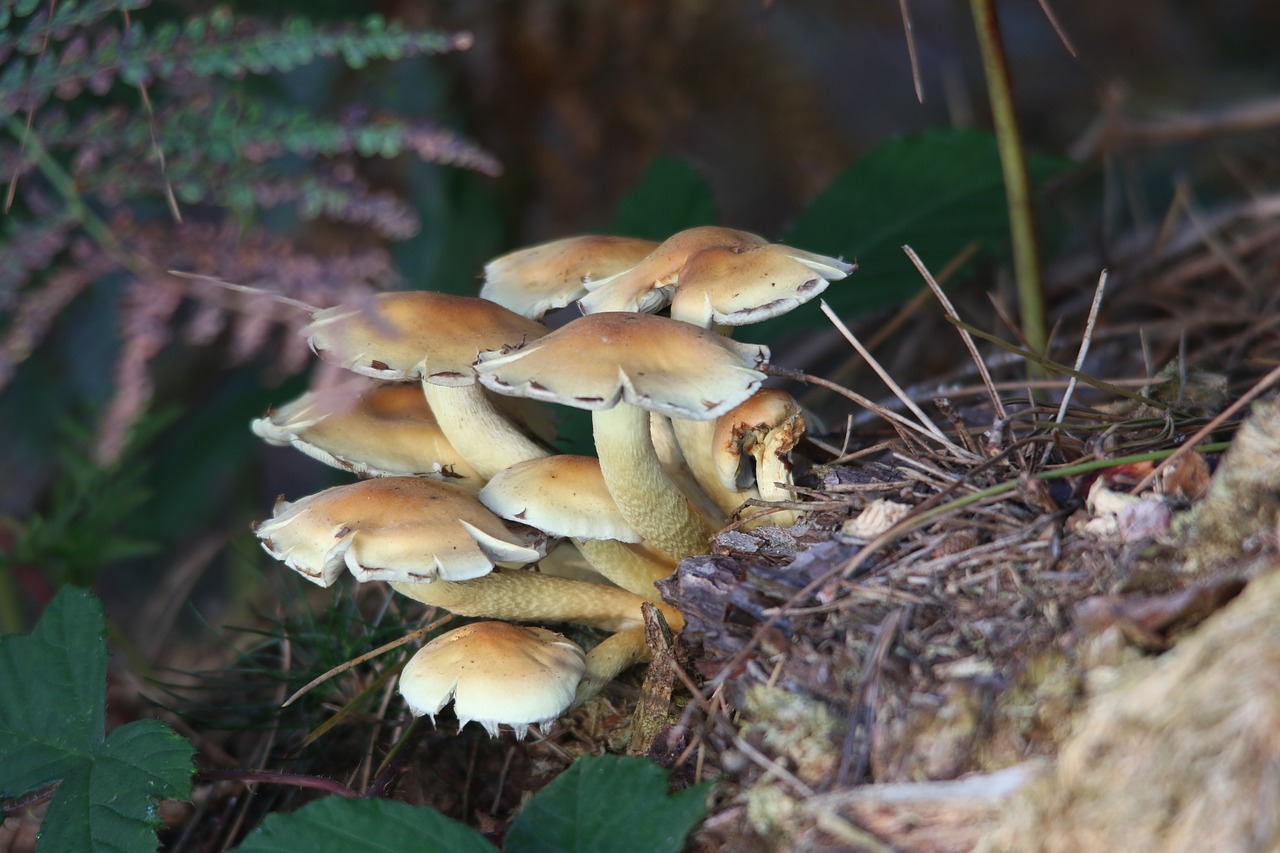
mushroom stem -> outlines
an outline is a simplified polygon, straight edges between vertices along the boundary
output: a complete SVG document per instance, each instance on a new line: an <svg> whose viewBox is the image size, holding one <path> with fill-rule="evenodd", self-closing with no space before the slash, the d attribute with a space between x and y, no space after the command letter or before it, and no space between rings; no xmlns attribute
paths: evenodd
<svg viewBox="0 0 1280 853"><path fill-rule="evenodd" d="M570 622L611 631L620 631L643 625L641 605L646 599L625 590L605 585L556 577L525 570L494 571L483 577L458 582L406 583L393 582L391 586L398 592L423 603L439 607L461 616L528 622ZM659 603L659 607L674 629L683 625L683 618L671 606Z"/></svg>
<svg viewBox="0 0 1280 853"><path fill-rule="evenodd" d="M586 668L585 673L578 685L572 707L580 705L594 696L606 685L628 668L649 659L650 653L646 639L644 625L614 633L588 652L585 659Z"/></svg>
<svg viewBox="0 0 1280 853"><path fill-rule="evenodd" d="M731 516L749 498L757 496L751 490L737 491L724 487L714 465L713 448L717 421L695 421L679 419L672 419L673 430L687 464L697 483L726 516Z"/></svg>
<svg viewBox="0 0 1280 853"><path fill-rule="evenodd" d="M677 560L691 555L707 553L709 540L717 531L691 504L664 472L654 448L649 431L649 412L639 407L621 401L612 408L592 411L593 433L601 470L608 488L624 517L649 545Z"/></svg>
<svg viewBox="0 0 1280 853"><path fill-rule="evenodd" d="M602 575L620 587L652 601L661 601L660 596L654 584L670 575L675 569L674 562L661 557L642 545L632 544L606 539L595 540L575 538L574 543L585 559Z"/></svg>
<svg viewBox="0 0 1280 853"><path fill-rule="evenodd" d="M423 381L423 392L442 430L456 451L486 480L502 470L519 462L549 455L549 451L528 437L499 411L478 384L459 386L442 386Z"/></svg>

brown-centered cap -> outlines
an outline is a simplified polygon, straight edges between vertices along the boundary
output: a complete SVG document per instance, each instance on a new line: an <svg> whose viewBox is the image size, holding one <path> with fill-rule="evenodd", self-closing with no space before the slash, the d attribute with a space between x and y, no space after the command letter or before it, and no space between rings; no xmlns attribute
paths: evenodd
<svg viewBox="0 0 1280 853"><path fill-rule="evenodd" d="M485 280L480 292L481 297L502 305L525 317L540 319L548 311L568 305L588 292L587 283L613 276L635 266L660 244L654 241L619 236L585 235L562 239L518 250L491 260L485 267Z"/></svg>
<svg viewBox="0 0 1280 853"><path fill-rule="evenodd" d="M584 650L560 634L542 628L517 626L502 622L484 621L454 629L426 643L408 662L400 675L399 690L414 716L434 716L452 699L461 728L471 721L479 722L491 736L497 736L500 725L511 725L518 739L523 739L530 726L543 726L556 718L572 704L577 687L586 670Z"/></svg>
<svg viewBox="0 0 1280 853"><path fill-rule="evenodd" d="M359 581L386 580L405 582L428 582L436 579L465 580L490 573L495 563L519 564L535 561L545 553L540 543L514 531L460 487L422 478L378 478L335 487L293 502L278 501L273 518L258 525L255 530L266 551L320 586L330 586L346 566Z"/></svg>
<svg viewBox="0 0 1280 853"><path fill-rule="evenodd" d="M715 324L736 326L763 321L787 312L822 293L831 281L844 278L853 270L854 265L796 250L781 244L751 244L731 248L715 247L702 250L690 256L679 274L678 284L671 302L671 317L705 327Z"/></svg>
<svg viewBox="0 0 1280 853"><path fill-rule="evenodd" d="M419 383L377 383L363 378L326 389L310 392L252 422L253 432L272 444L293 447L331 466L369 476L403 476L424 475L450 480L476 491L482 483L478 474L449 443L428 406Z"/></svg>
<svg viewBox="0 0 1280 853"><path fill-rule="evenodd" d="M553 536L583 539L607 539L630 543L641 542L641 537L623 518L606 486L597 458L571 455L558 455L518 463L496 474L478 495L478 499L498 516L535 527Z"/></svg>
<svg viewBox="0 0 1280 853"><path fill-rule="evenodd" d="M578 301L583 313L640 311L657 312L670 301L672 288L676 285L681 269L693 254L711 247L735 248L767 243L762 237L746 232L718 226L700 226L680 232L668 238L634 267L611 277L588 283L589 294Z"/></svg>
<svg viewBox="0 0 1280 853"><path fill-rule="evenodd" d="M736 342L707 330L671 319L636 313L586 314L550 334L520 347L482 353L475 369L482 384L499 393L517 395L593 410L609 409L621 400L671 417L703 420L718 417L757 390L765 376L757 368L768 362L769 352L766 346Z"/></svg>
<svg viewBox="0 0 1280 853"><path fill-rule="evenodd" d="M423 291L381 293L359 304L346 304L319 311L304 331L313 350L323 358L355 372L376 378L398 380L422 379L435 385L462 386L474 384L471 366L478 352L519 345L547 333L546 327L485 299Z"/></svg>

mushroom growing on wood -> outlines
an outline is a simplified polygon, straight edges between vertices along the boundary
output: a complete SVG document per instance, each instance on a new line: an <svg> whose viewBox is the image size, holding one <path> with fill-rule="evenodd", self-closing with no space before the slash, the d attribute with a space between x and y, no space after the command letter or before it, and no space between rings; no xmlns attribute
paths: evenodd
<svg viewBox="0 0 1280 853"><path fill-rule="evenodd" d="M485 279L479 295L526 317L540 320L548 311L566 306L588 293L588 283L613 276L636 265L659 245L655 241L615 236L587 235L562 239L514 251L491 261L485 266Z"/></svg>
<svg viewBox="0 0 1280 853"><path fill-rule="evenodd" d="M475 368L481 382L493 391L591 409L596 448L605 482L624 517L648 543L674 559L705 552L715 528L690 505L663 471L650 440L649 410L675 418L713 419L749 397L765 378L758 368L769 360L767 347L740 343L681 322L644 314L610 313L583 316L546 336L519 347L482 353Z"/></svg>
<svg viewBox="0 0 1280 853"><path fill-rule="evenodd" d="M547 455L547 450L507 420L476 384L471 365L480 351L522 345L547 333L545 326L483 299L423 291L380 293L366 304L343 305L317 312L304 331L313 350L321 357L363 375L392 380L420 380L428 402L450 443L486 479L514 462Z"/></svg>
<svg viewBox="0 0 1280 853"><path fill-rule="evenodd" d="M793 495L784 487L792 483L791 451L804 435L806 425L799 405L791 395L777 389L762 389L746 401L717 420L713 438L713 459L721 490L717 495L726 511L734 511L728 505L736 501L735 507L747 499L757 497L766 502L793 501ZM794 510L779 510L763 513L757 511L760 523L785 526L795 523ZM748 522L747 529L755 525Z"/></svg>
<svg viewBox="0 0 1280 853"><path fill-rule="evenodd" d="M328 489L294 502L278 501L273 518L258 525L255 531L266 552L320 586L331 586L345 567L360 581L381 580L428 582L440 578L459 581L488 574L496 563L521 564L537 561L545 552L541 543L512 531L505 523L459 487L422 478L377 478Z"/></svg>
<svg viewBox="0 0 1280 853"><path fill-rule="evenodd" d="M643 546L641 537L622 515L607 488L597 459L583 456L560 455L518 463L497 474L478 495L479 501L501 517L535 527L555 537L571 537L581 553L599 573L622 588L653 600L660 600L654 582L670 575L676 564Z"/></svg>
<svg viewBox="0 0 1280 853"><path fill-rule="evenodd" d="M544 726L569 708L586 669L584 650L566 638L545 628L514 626L501 622L478 622L449 631L431 640L410 658L400 675L399 690L414 716L428 715L433 718L452 698L461 727L472 721L479 722L491 736L497 736L500 724L512 726L518 740L524 738L530 726Z"/></svg>
<svg viewBox="0 0 1280 853"><path fill-rule="evenodd" d="M461 457L444 436L417 383L377 383L361 379L332 388L310 392L252 422L252 431L271 444L293 447L329 465L366 476L405 476L424 475L453 482L475 493L483 483L477 471Z"/></svg>

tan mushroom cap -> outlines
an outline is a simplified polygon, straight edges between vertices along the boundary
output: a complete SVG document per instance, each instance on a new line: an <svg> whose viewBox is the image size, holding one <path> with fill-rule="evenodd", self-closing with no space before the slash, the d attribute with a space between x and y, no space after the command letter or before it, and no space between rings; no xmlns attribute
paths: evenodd
<svg viewBox="0 0 1280 853"><path fill-rule="evenodd" d="M671 317L705 327L715 324L735 326L759 322L784 314L822 293L831 280L844 279L855 265L797 250L781 244L750 244L730 248L712 247L692 254L680 271L678 284L671 302Z"/></svg>
<svg viewBox="0 0 1280 853"><path fill-rule="evenodd" d="M481 297L502 305L525 317L540 319L547 311L566 306L587 293L587 283L612 276L635 266L659 245L656 241L614 236L582 235L553 241L515 251L491 260L485 267L485 280L480 292Z"/></svg>
<svg viewBox="0 0 1280 853"><path fill-rule="evenodd" d="M357 373L375 378L402 380L421 379L428 383L447 386L463 386L475 383L471 365L479 352L523 344L548 332L545 326L484 299L426 291L379 293L366 304L341 305L317 312L310 324L302 329L315 353Z"/></svg>
<svg viewBox="0 0 1280 853"><path fill-rule="evenodd" d="M495 476L478 495L479 501L500 517L533 526L553 536L589 539L610 539L622 542L635 543L641 541L640 535L621 516L601 474L598 459L567 454L527 461L510 467Z"/></svg>
<svg viewBox="0 0 1280 853"><path fill-rule="evenodd" d="M672 417L706 420L724 413L756 391L765 376L757 368L769 361L767 346L741 343L685 323L645 314L606 313L588 315L574 320L549 335L517 348L482 353L475 367L481 383L498 393L522 396L593 410L610 409L622 401Z"/></svg>
<svg viewBox="0 0 1280 853"><path fill-rule="evenodd" d="M702 226L685 230L669 237L634 267L611 277L588 283L589 294L578 301L583 313L617 312L622 311L657 312L670 301L672 288L677 282L681 269L692 255L707 248L716 247L732 248L767 243L766 239L751 233L718 226Z"/></svg>
<svg viewBox="0 0 1280 853"><path fill-rule="evenodd" d="M513 531L462 488L423 478L378 478L335 487L290 503L282 500L277 504L273 518L256 526L256 534L267 552L321 587L333 584L345 565L359 581L384 580L407 582L429 582L436 579L461 580L479 577L491 572L495 563L521 564L538 560L544 552Z"/></svg>
<svg viewBox="0 0 1280 853"><path fill-rule="evenodd" d="M327 389L309 392L250 424L255 433L271 444L293 447L329 465L361 475L374 476L405 476L424 475L452 481L475 491L483 484L478 474L451 445L440 428L417 383L376 383L361 379Z"/></svg>
<svg viewBox="0 0 1280 853"><path fill-rule="evenodd" d="M425 644L409 661L400 675L399 690L414 716L429 715L433 718L452 698L461 728L473 721L480 723L491 736L497 736L500 725L511 725L518 739L524 739L530 726L544 726L569 708L586 669L584 650L561 635L543 628L525 627L490 621L474 623L448 632Z"/></svg>

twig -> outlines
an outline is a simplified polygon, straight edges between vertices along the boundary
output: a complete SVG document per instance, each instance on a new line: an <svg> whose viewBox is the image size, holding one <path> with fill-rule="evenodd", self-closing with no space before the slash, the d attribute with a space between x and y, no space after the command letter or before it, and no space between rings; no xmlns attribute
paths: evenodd
<svg viewBox="0 0 1280 853"><path fill-rule="evenodd" d="M999 396L995 389L989 372L969 334L960 323L958 314L947 296L914 250L909 246L902 246L904 251L925 280L949 317L960 327L962 339L968 349L983 382L987 388L992 401L993 409L998 420L1007 420L1007 413Z"/></svg>
<svg viewBox="0 0 1280 853"><path fill-rule="evenodd" d="M1165 467L1171 464L1196 448L1197 443L1215 430L1223 423L1241 410L1245 406L1280 380L1280 367L1276 367L1233 404L1212 419L1174 451L1157 465L1140 481L1130 490L1129 494L1136 495L1149 486Z"/></svg>
<svg viewBox="0 0 1280 853"><path fill-rule="evenodd" d="M1040 7L1056 33L1064 47L1072 57L1078 57L1078 52L1064 30L1047 0L1038 0Z"/></svg>
<svg viewBox="0 0 1280 853"><path fill-rule="evenodd" d="M899 0L900 9L906 41L914 86L918 102L923 103L924 99L923 87L914 34L914 30L908 3L908 0Z"/></svg>
<svg viewBox="0 0 1280 853"><path fill-rule="evenodd" d="M314 776L255 770L229 770L207 769L197 771L194 777L207 781L222 780L240 782L244 784L254 784L261 783L290 785L295 787L315 789L346 798L361 798L358 792L335 780Z"/></svg>

